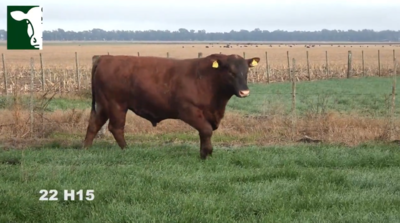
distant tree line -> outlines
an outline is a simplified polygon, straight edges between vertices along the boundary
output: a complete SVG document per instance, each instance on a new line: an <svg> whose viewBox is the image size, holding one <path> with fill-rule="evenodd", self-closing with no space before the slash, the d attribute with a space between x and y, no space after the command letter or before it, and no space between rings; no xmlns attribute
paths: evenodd
<svg viewBox="0 0 400 223"><path fill-rule="evenodd" d="M393 31L389 30L383 31L377 31L365 29L361 30L330 30L324 29L320 31L288 31L280 30L270 31L255 29L251 31L245 30L225 32L207 32L204 30L189 30L182 28L176 31L162 30L132 31L125 31L121 30L107 31L100 29L95 29L77 32L73 31L67 31L60 29L49 31L43 31L43 40L66 41L72 41L76 40L83 41L133 41L137 40L142 41L358 41L356 42L369 41L385 42L392 41L400 41L400 31ZM0 39L7 39L7 32L4 30L0 30Z"/></svg>

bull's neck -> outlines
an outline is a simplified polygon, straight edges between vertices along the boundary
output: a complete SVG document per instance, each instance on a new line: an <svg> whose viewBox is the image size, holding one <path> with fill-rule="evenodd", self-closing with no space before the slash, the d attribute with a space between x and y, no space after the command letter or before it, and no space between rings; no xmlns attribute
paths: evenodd
<svg viewBox="0 0 400 223"><path fill-rule="evenodd" d="M229 93L229 91L219 86L213 89L213 97L212 102L216 108L220 109L223 113L228 102L233 95L232 93Z"/></svg>

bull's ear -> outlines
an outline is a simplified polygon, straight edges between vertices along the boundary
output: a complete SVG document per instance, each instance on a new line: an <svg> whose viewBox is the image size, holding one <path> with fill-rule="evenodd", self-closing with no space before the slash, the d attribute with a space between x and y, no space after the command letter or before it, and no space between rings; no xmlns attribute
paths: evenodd
<svg viewBox="0 0 400 223"><path fill-rule="evenodd" d="M219 68L220 65L218 60L214 60L212 64L212 67L215 68Z"/></svg>
<svg viewBox="0 0 400 223"><path fill-rule="evenodd" d="M257 57L253 57L255 58L247 59L247 62L249 67L253 67L257 66L260 60L261 59Z"/></svg>
<svg viewBox="0 0 400 223"><path fill-rule="evenodd" d="M25 14L23 12L19 11L14 11L10 13L12 18L17 21L22 21L20 20L26 19Z"/></svg>

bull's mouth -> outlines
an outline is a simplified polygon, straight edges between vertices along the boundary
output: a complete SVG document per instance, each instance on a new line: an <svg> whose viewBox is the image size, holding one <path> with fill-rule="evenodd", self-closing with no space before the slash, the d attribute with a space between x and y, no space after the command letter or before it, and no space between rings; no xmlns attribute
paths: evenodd
<svg viewBox="0 0 400 223"><path fill-rule="evenodd" d="M33 48L40 48L40 44L36 44L31 46L35 47Z"/></svg>
<svg viewBox="0 0 400 223"><path fill-rule="evenodd" d="M249 96L250 94L250 90L241 90L238 92L238 96L241 98L244 98Z"/></svg>

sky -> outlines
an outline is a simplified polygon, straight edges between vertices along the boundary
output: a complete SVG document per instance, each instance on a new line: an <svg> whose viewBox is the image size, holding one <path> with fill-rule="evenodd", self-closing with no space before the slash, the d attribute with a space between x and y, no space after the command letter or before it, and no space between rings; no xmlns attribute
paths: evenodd
<svg viewBox="0 0 400 223"><path fill-rule="evenodd" d="M66 30L81 31L96 28L107 30L177 30L181 28L200 30L205 30L209 32L223 32L242 29L251 30L258 28L262 30L292 30L311 31L324 29L357 30L363 29L384 30L400 30L400 0L269 0L176 0L140 0L136 1L122 0L64 0L0 0L0 29L7 29L6 18L7 5L41 5L43 9L43 30L54 30L60 28Z"/></svg>

